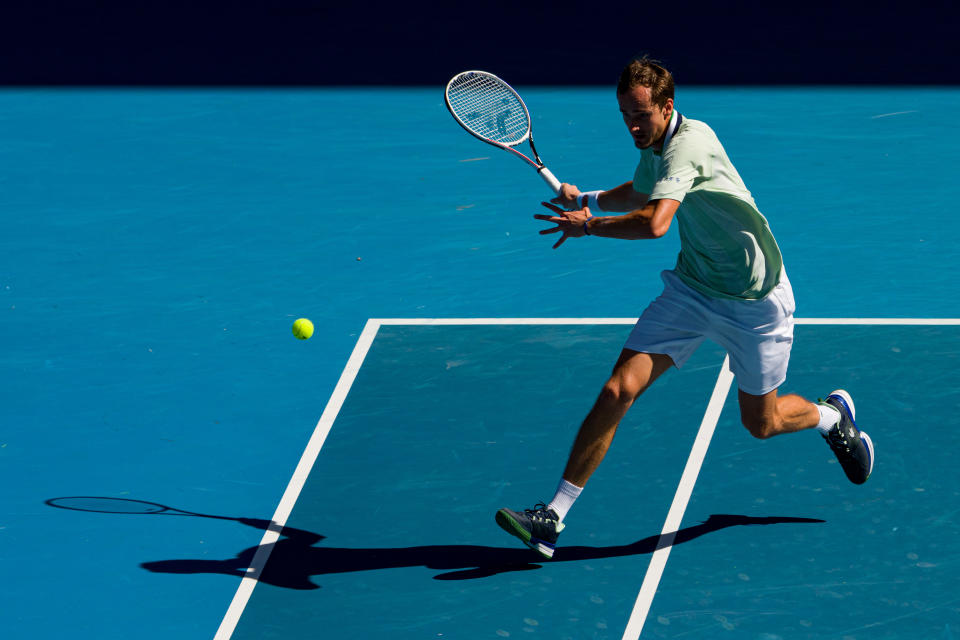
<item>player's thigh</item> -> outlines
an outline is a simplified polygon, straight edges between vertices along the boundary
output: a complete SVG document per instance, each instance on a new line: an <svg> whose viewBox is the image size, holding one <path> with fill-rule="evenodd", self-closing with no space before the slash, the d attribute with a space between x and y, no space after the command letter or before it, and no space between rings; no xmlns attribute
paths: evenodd
<svg viewBox="0 0 960 640"><path fill-rule="evenodd" d="M619 397L635 398L645 391L650 385L674 364L670 356L663 354L641 352L625 348L621 353L605 388Z"/></svg>
<svg viewBox="0 0 960 640"><path fill-rule="evenodd" d="M789 282L785 280L768 297L761 300L717 300L712 302L712 310L717 316L709 335L729 353L730 367L735 376L740 390L756 397L765 397L785 382L793 340L794 326L793 314L794 304ZM764 406L772 401L764 400ZM759 404L754 401L751 406Z"/></svg>
<svg viewBox="0 0 960 640"><path fill-rule="evenodd" d="M706 298L688 286L672 271L667 270L661 274L665 290L643 312L625 342L624 349L649 354L662 354L668 356L675 367L681 368L703 341L709 326L708 308L705 304Z"/></svg>

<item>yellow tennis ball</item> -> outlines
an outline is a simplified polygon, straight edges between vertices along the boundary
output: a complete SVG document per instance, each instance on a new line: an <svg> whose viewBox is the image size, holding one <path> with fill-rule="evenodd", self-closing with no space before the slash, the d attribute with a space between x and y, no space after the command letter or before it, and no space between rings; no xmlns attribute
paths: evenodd
<svg viewBox="0 0 960 640"><path fill-rule="evenodd" d="M310 320L305 318L300 318L293 323L292 330L293 335L297 338L303 340L309 339L312 335L315 328Z"/></svg>

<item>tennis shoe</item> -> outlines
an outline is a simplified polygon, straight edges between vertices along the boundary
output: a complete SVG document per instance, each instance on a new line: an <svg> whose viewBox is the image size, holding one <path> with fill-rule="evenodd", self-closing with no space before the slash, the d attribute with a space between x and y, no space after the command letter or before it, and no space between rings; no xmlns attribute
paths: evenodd
<svg viewBox="0 0 960 640"><path fill-rule="evenodd" d="M554 555L556 542L559 534L564 527L557 513L542 503L538 503L533 509L529 509L519 512L508 509L500 509L496 515L496 523L508 533L515 536L544 557L549 559Z"/></svg>
<svg viewBox="0 0 960 640"><path fill-rule="evenodd" d="M820 404L829 405L840 413L840 420L823 436L835 454L849 480L855 484L864 484L871 474L874 462L874 446L868 434L858 429L855 422L855 406L849 393L841 389L831 392L825 400L819 400Z"/></svg>

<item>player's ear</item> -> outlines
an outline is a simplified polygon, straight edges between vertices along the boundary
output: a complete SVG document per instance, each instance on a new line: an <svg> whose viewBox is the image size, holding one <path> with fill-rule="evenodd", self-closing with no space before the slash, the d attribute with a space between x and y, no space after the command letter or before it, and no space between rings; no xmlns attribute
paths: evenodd
<svg viewBox="0 0 960 640"><path fill-rule="evenodd" d="M665 102L662 110L662 114L665 119L669 119L672 114L674 106L674 102L673 98L668 98Z"/></svg>

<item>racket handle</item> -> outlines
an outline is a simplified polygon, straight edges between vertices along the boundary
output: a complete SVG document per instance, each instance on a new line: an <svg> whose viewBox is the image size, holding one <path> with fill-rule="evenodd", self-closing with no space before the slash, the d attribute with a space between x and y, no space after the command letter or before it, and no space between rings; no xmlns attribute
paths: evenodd
<svg viewBox="0 0 960 640"><path fill-rule="evenodd" d="M538 173L555 194L559 195L561 183L558 180L547 167L538 168Z"/></svg>

